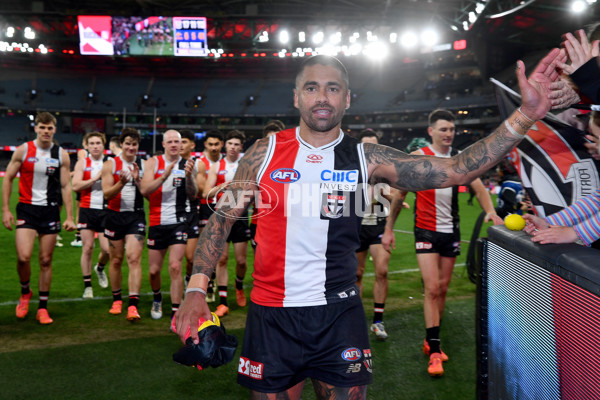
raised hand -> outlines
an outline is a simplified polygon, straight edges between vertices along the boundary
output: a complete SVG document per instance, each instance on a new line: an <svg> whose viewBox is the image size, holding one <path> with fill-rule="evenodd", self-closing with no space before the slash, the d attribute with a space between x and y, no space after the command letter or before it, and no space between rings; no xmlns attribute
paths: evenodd
<svg viewBox="0 0 600 400"><path fill-rule="evenodd" d="M580 101L580 97L577 93L565 79L561 79L556 82L551 83L549 86L550 90L549 97L551 99L552 109L563 109L569 107L570 105L578 103Z"/></svg>
<svg viewBox="0 0 600 400"><path fill-rule="evenodd" d="M564 40L562 44L568 54L570 64L566 64L566 62L561 62L557 64L566 74L570 75L579 68L591 59L599 56L600 52L599 45L600 41L596 40L591 43L589 42L584 30L580 29L576 33L579 37L579 41L572 33L566 33L564 36Z"/></svg>
<svg viewBox="0 0 600 400"><path fill-rule="evenodd" d="M526 116L532 120L537 120L541 119L545 116L552 106L550 98L551 89L549 85L559 80L560 76L560 72L557 63L561 61L566 61L566 51L555 48L548 53L538 64L528 78L526 77L524 64L520 59L517 63L517 69L516 73L522 98L522 105L521 110Z"/></svg>

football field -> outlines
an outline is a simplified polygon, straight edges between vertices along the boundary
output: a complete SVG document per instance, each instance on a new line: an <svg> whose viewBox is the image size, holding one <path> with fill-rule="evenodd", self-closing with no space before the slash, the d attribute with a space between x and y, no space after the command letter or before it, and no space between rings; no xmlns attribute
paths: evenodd
<svg viewBox="0 0 600 400"><path fill-rule="evenodd" d="M93 274L94 299L82 300L83 285L79 263L81 249L69 246L75 233L62 231L63 247L55 248L53 265L53 278L48 308L54 323L48 326L39 325L35 320L38 274L37 247L32 260L32 287L34 294L28 315L23 321L15 318L15 306L20 293L14 245L14 232L1 228L0 233L0 254L2 273L0 284L0 398L5 399L212 399L248 399L248 391L236 384L238 350L233 362L219 368L202 371L175 364L171 355L182 346L178 337L169 331L169 280L166 264L163 270L163 320L150 319L152 297L148 279L147 254L144 250L142 290L139 308L141 320L132 324L126 320L125 315L113 316L108 313L112 301L110 287L102 290ZM450 287L441 333L442 347L449 356L443 379L431 379L426 371L427 359L420 350L425 333L422 306L423 298L421 281L413 249L412 224L412 210L403 210L397 223L397 249L393 252L390 264L389 283L390 288L384 318L386 329L390 337L386 342L378 342L372 337L374 383L368 389L368 399L475 399L475 285L470 282L464 266L468 243L464 243ZM230 273L229 295L230 314L221 320L229 332L242 341L246 310L235 305L233 254L229 263ZM460 194L461 225L462 239L468 240L481 208L465 204L469 194ZM374 280L373 267L369 261L364 282L364 302L367 319L363 324L370 325L373 313L372 289ZM253 253L248 249L248 272L245 282L247 297L252 285ZM309 381L305 388L303 399L316 399ZM126 303L127 266L123 267L123 295ZM13 213L17 198L15 185L11 201ZM414 197L411 193L407 199L412 206Z"/></svg>

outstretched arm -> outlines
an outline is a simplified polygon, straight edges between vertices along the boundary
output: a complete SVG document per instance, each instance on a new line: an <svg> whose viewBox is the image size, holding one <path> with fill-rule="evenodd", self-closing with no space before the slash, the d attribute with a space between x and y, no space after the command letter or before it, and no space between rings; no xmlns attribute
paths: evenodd
<svg viewBox="0 0 600 400"><path fill-rule="evenodd" d="M240 161L236 174L226 190L232 194L227 198L235 200L235 204L225 203L211 216L199 239L194 255L194 259L192 275L186 291L186 296L177 313L176 320L177 332L184 343L186 330L190 328L193 342L198 344L198 335L197 331L199 318L210 319L211 315L205 299L205 295L209 278L212 274L220 257L228 235L235 220L243 214L254 200L254 194L258 188L256 181L256 175L259 167L265 156L268 141L264 140L259 140L249 149Z"/></svg>
<svg viewBox="0 0 600 400"><path fill-rule="evenodd" d="M559 79L559 73L556 64L558 60L564 58L564 54L560 49L555 49L542 59L528 79L525 75L525 68L522 61L517 62L517 76L523 104L490 135L475 143L459 154L451 158L443 158L432 156L415 156L381 145L365 143L364 148L370 175L375 181L385 182L396 188L407 191L413 191L467 184L498 163L513 147L517 145L535 122L544 117L551 107L549 84Z"/></svg>

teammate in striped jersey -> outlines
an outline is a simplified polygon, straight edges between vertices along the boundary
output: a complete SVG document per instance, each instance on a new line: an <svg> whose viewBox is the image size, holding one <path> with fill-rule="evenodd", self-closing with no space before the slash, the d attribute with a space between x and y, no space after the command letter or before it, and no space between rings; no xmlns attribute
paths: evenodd
<svg viewBox="0 0 600 400"><path fill-rule="evenodd" d="M199 240L194 260L194 269L181 307L176 315L176 331L184 343L188 331L194 343L199 344L198 322L212 318L205 298L208 281L219 259L235 219L242 217L255 199L270 209L261 218L257 228L253 287L238 370L238 382L252 391L251 397L269 399L281 398L300 399L306 379L311 378L318 399L366 399L367 386L372 380L372 359L362 303L355 283L357 263L355 251L358 247L361 216L368 201L367 184L386 183L399 190L413 191L467 184L499 162L524 136L535 121L542 118L552 106L549 85L560 78L556 63L565 53L555 48L542 60L528 80L525 75L524 64L519 62L517 76L524 104L497 129L453 158L408 155L398 150L377 144L361 143L341 131L342 118L351 100L347 71L342 63L334 57L319 55L305 59L295 77L294 104L300 113L300 125L254 143L240 161L234 180L228 185L226 193L230 198L210 219Z"/></svg>
<svg viewBox="0 0 600 400"><path fill-rule="evenodd" d="M113 298L113 302L109 312L114 315L122 314L122 266L124 255L126 255L129 269L128 287L129 291L129 303L127 313L127 320L136 321L140 319L138 308L142 276L141 259L146 231L146 223L143 199L138 187L143 174L143 166L141 158L137 156L141 136L135 128L124 128L120 136L121 152L118 156L109 159L103 164L101 181L104 196L108 202L108 209L105 221L104 235L109 239L109 251L110 255L109 272Z"/></svg>
<svg viewBox="0 0 600 400"><path fill-rule="evenodd" d="M194 201L197 195L196 174L193 160L187 160L180 156L181 146L181 134L175 130L168 130L164 133L162 143L164 150L164 155L155 156L146 161L144 166L145 174L141 181L140 191L149 201L149 232L147 241L150 285L154 296L151 312L152 319L161 319L162 314L161 272L165 255L169 251L168 266L169 274L171 279L170 290L172 317L179 307L183 294L183 282L181 273L182 261L185 254L189 221L189 215L191 211L190 201Z"/></svg>
<svg viewBox="0 0 600 400"><path fill-rule="evenodd" d="M21 295L16 310L16 317L22 319L27 315L32 292L30 288L31 260L35 239L39 239L39 262L40 266L39 285L39 302L36 318L41 324L50 324L54 322L47 312L47 306L52 276L52 258L57 236L61 229L59 199L63 201L67 217L62 227L68 231L74 230L72 202L72 190L70 180L70 162L68 154L59 146L52 142L56 131L56 118L48 112L42 112L36 115L34 128L36 139L19 146L12 155L3 181L2 196L3 224L10 231L15 223L15 219L9 208L13 180L19 172L19 201L16 211L17 216L15 237L17 256L17 270L21 286Z"/></svg>
<svg viewBox="0 0 600 400"><path fill-rule="evenodd" d="M93 291L91 282L92 266L92 258L96 232L100 246L99 262L93 267L98 277L100 287L108 288L108 281L103 267L109 262L109 248L108 241L104 235L104 221L106 214L106 202L103 194L101 181L103 164L106 160L104 153L104 148L106 141L105 134L98 132L89 132L83 138L84 145L87 150L88 155L78 160L75 166L72 181L73 189L80 194L79 209L79 214L77 226L80 231L82 244L81 267L84 283L84 298L93 298Z"/></svg>
<svg viewBox="0 0 600 400"><path fill-rule="evenodd" d="M415 222L414 231L417 262L421 271L424 285L424 310L426 330L426 337L422 349L429 358L428 372L433 376L443 376L443 366L438 356L445 362L449 357L440 350L440 325L445 305L446 295L453 271L456 258L460 253L460 240L458 200L458 186L426 190L417 192L414 210L415 214ZM451 148L455 134L455 117L449 110L437 109L430 113L428 120L428 133L432 140L432 145L413 151L413 155L427 155L442 158L448 158L459 153ZM470 190L475 193L481 207L486 213L485 223L497 216L490 196L480 179L476 178L470 184ZM391 215L386 227L386 238L393 235L393 227L407 193L407 191L401 191L399 195L394 197L391 207Z"/></svg>

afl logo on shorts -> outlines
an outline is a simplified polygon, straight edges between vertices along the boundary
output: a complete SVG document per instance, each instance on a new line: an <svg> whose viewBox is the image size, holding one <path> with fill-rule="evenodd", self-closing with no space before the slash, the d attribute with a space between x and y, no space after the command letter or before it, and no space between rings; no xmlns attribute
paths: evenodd
<svg viewBox="0 0 600 400"><path fill-rule="evenodd" d="M361 351L357 348L349 348L345 350L344 350L341 355L344 360L349 361L356 361L360 359L361 359L362 355Z"/></svg>
<svg viewBox="0 0 600 400"><path fill-rule="evenodd" d="M300 174L297 170L290 168L281 168L272 172L270 176L273 181L280 183L294 183L300 179Z"/></svg>

